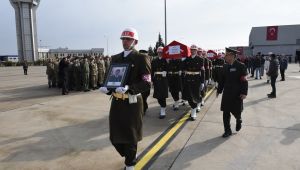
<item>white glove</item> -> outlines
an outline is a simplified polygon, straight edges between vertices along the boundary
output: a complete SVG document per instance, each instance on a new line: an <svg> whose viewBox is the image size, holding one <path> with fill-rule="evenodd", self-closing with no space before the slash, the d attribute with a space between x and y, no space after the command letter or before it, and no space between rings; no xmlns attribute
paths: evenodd
<svg viewBox="0 0 300 170"><path fill-rule="evenodd" d="M181 61L183 61L187 58L181 58Z"/></svg>
<svg viewBox="0 0 300 170"><path fill-rule="evenodd" d="M106 88L108 87L101 87L100 86L99 91L102 93L106 94L110 91Z"/></svg>
<svg viewBox="0 0 300 170"><path fill-rule="evenodd" d="M200 88L201 92L204 88L204 83L201 83Z"/></svg>
<svg viewBox="0 0 300 170"><path fill-rule="evenodd" d="M182 74L182 71L179 71L179 76L183 75Z"/></svg>
<svg viewBox="0 0 300 170"><path fill-rule="evenodd" d="M126 87L119 87L115 89L115 92L125 94L128 89L129 89L129 86L127 85L124 86Z"/></svg>
<svg viewBox="0 0 300 170"><path fill-rule="evenodd" d="M167 73L166 71L162 71L162 77L166 77Z"/></svg>

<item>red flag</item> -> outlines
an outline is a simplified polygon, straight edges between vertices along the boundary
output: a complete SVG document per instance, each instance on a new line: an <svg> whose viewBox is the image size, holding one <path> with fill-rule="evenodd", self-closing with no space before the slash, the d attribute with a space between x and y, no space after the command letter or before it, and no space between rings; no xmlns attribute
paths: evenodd
<svg viewBox="0 0 300 170"><path fill-rule="evenodd" d="M270 26L268 27L267 28L267 33L266 40L277 40L278 36L278 26Z"/></svg>

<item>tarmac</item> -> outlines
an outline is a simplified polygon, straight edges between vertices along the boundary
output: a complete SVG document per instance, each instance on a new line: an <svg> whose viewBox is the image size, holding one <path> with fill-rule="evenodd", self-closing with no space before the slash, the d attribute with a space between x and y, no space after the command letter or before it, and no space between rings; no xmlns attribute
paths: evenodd
<svg viewBox="0 0 300 170"><path fill-rule="evenodd" d="M124 159L120 157L110 143L109 136L108 114L110 105L109 96L103 95L97 90L89 92L72 92L65 96L61 96L61 90L48 88L45 67L29 67L28 75L23 75L22 67L0 67L0 169L6 170L58 170L62 169L81 170L121 170L124 166ZM249 77L249 94L244 102L243 125L241 131L225 139L221 137L223 131L222 114L220 107L221 95L216 99L215 92L209 97L197 118L194 122L187 121L156 156L152 158L150 163L145 169L162 170L166 169L177 170L185 169L194 170L202 169L206 170L241 170L248 169L259 170L272 169L279 170L300 169L300 108L299 104L300 94L300 78L299 65L290 64L286 74L286 81L280 81L280 75L277 81L277 99L268 99L266 95L271 91L271 85L267 84L264 76L262 80L255 80ZM189 111L188 106L181 106L177 112L172 110L172 100L170 95L168 100L167 117L162 120L158 119L159 107L155 99L148 97L149 109L144 117L144 137L138 146L138 154L140 155L148 151L156 140L162 136L166 130L185 114ZM235 122L232 116L231 127L235 130Z"/></svg>

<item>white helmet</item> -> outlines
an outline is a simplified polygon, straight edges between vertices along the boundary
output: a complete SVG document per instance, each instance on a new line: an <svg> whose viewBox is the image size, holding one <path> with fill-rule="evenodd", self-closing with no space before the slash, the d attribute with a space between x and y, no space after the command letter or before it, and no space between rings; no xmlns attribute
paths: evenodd
<svg viewBox="0 0 300 170"><path fill-rule="evenodd" d="M197 50L199 48L197 46L193 44L194 45L191 45L190 49L193 50Z"/></svg>
<svg viewBox="0 0 300 170"><path fill-rule="evenodd" d="M138 40L138 34L136 30L137 29L131 28L126 28L122 33L120 39L125 38L131 38L137 40Z"/></svg>
<svg viewBox="0 0 300 170"><path fill-rule="evenodd" d="M163 47L158 47L157 49L157 53L162 53L163 51Z"/></svg>

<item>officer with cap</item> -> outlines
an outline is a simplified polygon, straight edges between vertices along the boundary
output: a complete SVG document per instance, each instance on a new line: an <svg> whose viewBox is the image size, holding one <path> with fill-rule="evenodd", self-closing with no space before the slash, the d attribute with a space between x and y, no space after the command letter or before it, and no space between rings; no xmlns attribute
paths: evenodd
<svg viewBox="0 0 300 170"><path fill-rule="evenodd" d="M188 101L188 102L192 109L190 117L190 120L194 121L195 120L197 116L196 114L197 110L197 106L200 106L200 103L202 99L200 95L200 87L204 82L204 78L202 74L201 76L201 70L203 67L203 63L201 58L197 56L197 46L195 45L190 46L191 52L191 56L186 58L183 62L183 69L185 73L185 76L183 86L183 99Z"/></svg>
<svg viewBox="0 0 300 170"><path fill-rule="evenodd" d="M223 111L223 120L225 133L222 135L224 138L229 137L232 133L230 125L231 112L236 119L236 131L240 130L242 126L241 124L242 122L241 113L243 110L243 100L246 98L248 90L248 82L246 78L247 74L247 70L245 65L236 60L236 55L238 51L234 50L235 49L226 48L226 52L225 59L226 63L223 68L223 73L220 79L217 92L217 96L223 92L221 104L221 111Z"/></svg>
<svg viewBox="0 0 300 170"><path fill-rule="evenodd" d="M123 87L118 87L114 90L108 90L105 86L100 87L100 92L110 95L112 95L112 98L109 116L110 139L112 144L122 157L125 157L125 170L133 170L136 163L137 143L142 140L142 128L143 102L141 93L150 89L151 85L151 65L148 57L145 55L138 52L135 47L138 42L138 34L136 30L132 28L128 28L123 31L121 35L122 44L123 44L124 51L116 55L112 56L111 64L129 64L130 68L127 74L127 78Z"/></svg>
<svg viewBox="0 0 300 170"><path fill-rule="evenodd" d="M168 98L168 88L167 71L167 67L168 63L167 63L166 59L162 58L163 52L163 47L158 47L157 51L158 57L153 60L151 64L152 72L151 70L152 76L154 78L152 78L154 90L153 97L156 98L161 108L159 117L160 119L164 119L166 116L166 98Z"/></svg>

